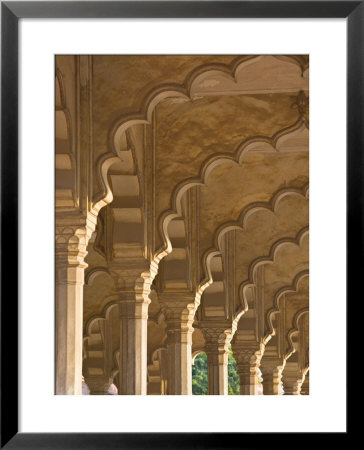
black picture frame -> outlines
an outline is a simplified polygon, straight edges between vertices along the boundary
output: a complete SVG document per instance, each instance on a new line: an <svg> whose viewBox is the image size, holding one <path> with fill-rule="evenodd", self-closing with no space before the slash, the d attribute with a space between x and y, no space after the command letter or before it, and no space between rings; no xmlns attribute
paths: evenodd
<svg viewBox="0 0 364 450"><path fill-rule="evenodd" d="M356 295L362 291L361 280L364 266L363 249L364 188L363 184L364 104L364 1L177 1L144 1L42 2L6 2L1 3L1 322L1 449L90 449L119 448L123 449L152 448L158 449L171 448L177 449L188 448L257 448L261 446L260 437L271 444L278 438L269 433L261 433L258 440L256 433L56 433L18 433L18 393L6 387L17 385L18 369L18 324L14 318L18 317L17 289L18 280L18 142L18 21L22 18L280 18L347 18L347 216L347 304L358 301ZM324 433L315 433L315 447L328 438ZM279 433L280 448L284 448L289 433ZM349 424L347 419L347 433L337 433L336 440L349 437ZM310 433L303 433L300 443L310 442Z"/></svg>

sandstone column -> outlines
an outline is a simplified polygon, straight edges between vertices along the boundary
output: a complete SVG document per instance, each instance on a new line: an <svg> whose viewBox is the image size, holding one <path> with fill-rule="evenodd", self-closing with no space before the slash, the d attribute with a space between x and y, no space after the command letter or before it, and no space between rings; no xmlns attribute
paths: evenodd
<svg viewBox="0 0 364 450"><path fill-rule="evenodd" d="M240 378L240 395L258 395L258 390L259 386L258 379L260 361L261 357L261 353L259 350L259 346L245 342L236 339L232 346L234 355L237 365Z"/></svg>
<svg viewBox="0 0 364 450"><path fill-rule="evenodd" d="M202 329L205 339L205 350L207 355L208 373L208 395L228 395L228 354L229 352L228 348L231 338L231 332L229 333L226 327L220 328L208 328L204 326Z"/></svg>
<svg viewBox="0 0 364 450"><path fill-rule="evenodd" d="M127 268L123 270L112 267L110 270L116 280L119 299L120 335L120 378L119 395L147 395L147 326L150 287L152 280L148 272L140 274L140 270Z"/></svg>
<svg viewBox="0 0 364 450"><path fill-rule="evenodd" d="M167 391L168 395L192 395L192 337L193 329L192 325L195 311L194 298L191 294L187 295L169 293L167 294L161 294L159 298L162 299L164 313L167 325L168 372Z"/></svg>
<svg viewBox="0 0 364 450"><path fill-rule="evenodd" d="M298 368L298 364L294 363L287 362L283 372L283 377L284 395L300 395L301 388L303 381L303 377Z"/></svg>
<svg viewBox="0 0 364 450"><path fill-rule="evenodd" d="M55 277L56 285L55 289L56 303L55 319L56 333L56 395L82 395L82 349L83 327L83 295L84 271L87 266L84 260L87 253L86 249L88 241L92 233L92 226L86 226L86 218L77 216L56 218L56 246Z"/></svg>
<svg viewBox="0 0 364 450"><path fill-rule="evenodd" d="M282 380L282 376L283 366L281 360L273 359L268 359L263 357L261 362L260 369L262 373L263 381L263 395L281 395Z"/></svg>

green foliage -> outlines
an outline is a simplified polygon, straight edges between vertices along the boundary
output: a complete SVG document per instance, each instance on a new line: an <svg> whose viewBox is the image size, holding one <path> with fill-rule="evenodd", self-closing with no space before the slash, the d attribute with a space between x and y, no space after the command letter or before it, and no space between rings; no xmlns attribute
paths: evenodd
<svg viewBox="0 0 364 450"><path fill-rule="evenodd" d="M202 353L197 355L194 361L194 365L192 367L192 391L193 395L207 395L208 391L207 357L206 353ZM239 383L240 381L235 360L232 353L231 349L229 349L228 362L228 395L239 395Z"/></svg>
<svg viewBox="0 0 364 450"><path fill-rule="evenodd" d="M206 353L198 354L194 360L194 364L192 367L192 395L207 395L208 389L207 361L207 357Z"/></svg>
<svg viewBox="0 0 364 450"><path fill-rule="evenodd" d="M240 378L238 374L236 362L232 352L231 348L229 348L228 363L228 395L240 395Z"/></svg>

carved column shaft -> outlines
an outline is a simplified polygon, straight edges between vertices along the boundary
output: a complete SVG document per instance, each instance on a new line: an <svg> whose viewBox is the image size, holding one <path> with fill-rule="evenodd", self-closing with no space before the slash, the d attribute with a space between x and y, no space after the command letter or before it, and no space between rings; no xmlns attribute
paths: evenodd
<svg viewBox="0 0 364 450"><path fill-rule="evenodd" d="M120 384L119 395L146 395L147 371L147 329L148 309L149 301L136 302L133 293L129 293L132 298L124 299L120 302L120 341ZM128 296L124 291L123 296Z"/></svg>
<svg viewBox="0 0 364 450"><path fill-rule="evenodd" d="M264 357L261 365L260 369L262 373L263 381L263 395L281 395L282 379L282 375L283 365L276 365L264 363Z"/></svg>
<svg viewBox="0 0 364 450"><path fill-rule="evenodd" d="M55 275L56 287L55 291L56 301L56 394L61 395L82 395L82 349L83 327L83 296L84 270L88 265L83 261L87 253L86 248L89 238L92 233L92 226L69 225L67 220L63 218L62 221L68 225L58 226L61 221L56 219L56 254ZM85 224L86 219L78 219Z"/></svg>
<svg viewBox="0 0 364 450"><path fill-rule="evenodd" d="M258 380L260 360L261 358L259 352L256 348L252 349L242 343L236 344L236 342L233 346L234 356L236 361L240 378L240 395L258 395L258 391L259 385Z"/></svg>
<svg viewBox="0 0 364 450"><path fill-rule="evenodd" d="M258 367L253 363L237 363L240 380L240 395L258 395Z"/></svg>
<svg viewBox="0 0 364 450"><path fill-rule="evenodd" d="M208 369L208 395L228 395L228 375L227 371L228 363L228 354L223 350L217 347L215 350L206 352L207 353Z"/></svg>
<svg viewBox="0 0 364 450"><path fill-rule="evenodd" d="M292 363L288 362L285 368L283 373L283 377L284 395L300 395L301 388L303 381L304 376L298 368L296 363Z"/></svg>
<svg viewBox="0 0 364 450"><path fill-rule="evenodd" d="M72 267L56 267L56 394L61 395L82 395L82 357L83 301L84 266Z"/></svg>
<svg viewBox="0 0 364 450"><path fill-rule="evenodd" d="M133 267L109 266L110 270L114 277L119 295L120 340L120 373L119 377L120 383L118 395L147 395L147 327L150 286L152 281L149 272L142 272L145 261L141 261L139 270L135 261Z"/></svg>
<svg viewBox="0 0 364 450"><path fill-rule="evenodd" d="M192 395L192 337L193 329L192 325L194 314L194 306L191 304L181 304L169 302L164 304L164 310L167 326L167 340L168 362L168 395Z"/></svg>
<svg viewBox="0 0 364 450"><path fill-rule="evenodd" d="M109 264L109 269L115 281L119 299L120 340L119 373L119 382L118 395L147 395L147 331L148 309L150 302L149 296L152 279L150 273L145 268L146 264L146 260L128 259L130 260L120 261L115 260Z"/></svg>
<svg viewBox="0 0 364 450"><path fill-rule="evenodd" d="M207 355L208 373L208 395L228 395L228 348L231 338L231 333L227 333L225 328L207 328L203 327L202 329L205 339L205 350Z"/></svg>
<svg viewBox="0 0 364 450"><path fill-rule="evenodd" d="M192 327L179 324L174 326L169 325L167 329L168 367L168 395L192 395L192 333L193 331Z"/></svg>

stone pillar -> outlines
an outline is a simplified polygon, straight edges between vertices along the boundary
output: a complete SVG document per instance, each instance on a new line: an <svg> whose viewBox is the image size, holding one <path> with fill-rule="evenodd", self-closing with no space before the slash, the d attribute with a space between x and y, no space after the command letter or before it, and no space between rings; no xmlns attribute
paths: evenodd
<svg viewBox="0 0 364 450"><path fill-rule="evenodd" d="M77 223L75 218L56 217L56 234L55 289L56 305L55 312L56 342L56 369L55 382L57 395L82 395L82 349L83 327L83 295L84 271L87 266L84 260L87 253L86 248L94 227L86 226L86 219L78 217Z"/></svg>
<svg viewBox="0 0 364 450"><path fill-rule="evenodd" d="M117 282L117 288L119 296L120 338L120 383L118 395L147 395L147 327L150 286L152 281L151 277L147 272L142 274L134 269L116 269L113 266L110 270Z"/></svg>
<svg viewBox="0 0 364 450"><path fill-rule="evenodd" d="M163 309L167 326L168 373L167 390L168 395L192 395L192 337L193 329L192 324L194 319L195 307L193 302L194 298L190 295L186 296L175 295L176 301L173 302L174 294L168 294L169 301L163 300Z"/></svg>
<svg viewBox="0 0 364 450"><path fill-rule="evenodd" d="M259 386L258 379L260 360L262 356L258 345L248 343L236 340L232 345L234 355L237 365L240 378L240 395L258 395Z"/></svg>
<svg viewBox="0 0 364 450"><path fill-rule="evenodd" d="M270 360L263 357L261 362L260 369L262 373L263 381L263 395L281 395L282 379L282 374L283 368L282 361L278 360Z"/></svg>
<svg viewBox="0 0 364 450"><path fill-rule="evenodd" d="M209 328L203 327L202 329L205 339L205 350L207 355L208 373L208 395L228 395L228 355L229 351L228 348L231 338L231 330L226 330L226 328Z"/></svg>
<svg viewBox="0 0 364 450"><path fill-rule="evenodd" d="M283 372L283 379L284 395L300 395L301 388L303 381L303 377L296 363L291 363L287 362Z"/></svg>

